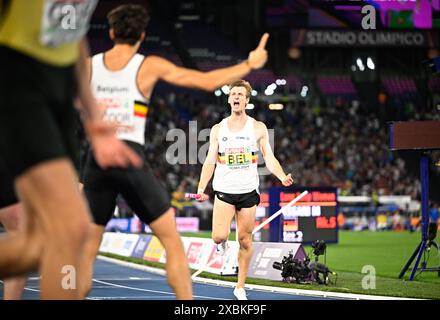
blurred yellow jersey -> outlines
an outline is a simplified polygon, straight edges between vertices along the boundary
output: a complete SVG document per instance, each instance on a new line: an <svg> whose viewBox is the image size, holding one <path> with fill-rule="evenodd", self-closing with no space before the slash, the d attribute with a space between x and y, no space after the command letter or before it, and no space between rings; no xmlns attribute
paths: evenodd
<svg viewBox="0 0 440 320"><path fill-rule="evenodd" d="M35 59L48 64L56 66L65 66L73 64L77 60L79 53L79 42L85 35L88 29L90 19L98 0L0 0L0 45L8 47L30 56Z"/></svg>

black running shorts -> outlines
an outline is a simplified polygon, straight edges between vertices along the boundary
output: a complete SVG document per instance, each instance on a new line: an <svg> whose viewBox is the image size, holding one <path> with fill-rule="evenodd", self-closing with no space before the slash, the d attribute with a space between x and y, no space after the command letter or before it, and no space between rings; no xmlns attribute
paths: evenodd
<svg viewBox="0 0 440 320"><path fill-rule="evenodd" d="M235 206L237 211L239 211L243 208L250 208L259 204L260 202L260 197L259 193L255 190L253 191L248 193L240 194L232 194L215 191L215 194L218 199L225 202Z"/></svg>
<svg viewBox="0 0 440 320"><path fill-rule="evenodd" d="M57 158L70 158L73 162L77 157L77 144L75 134L75 111L73 103L76 92L76 80L73 66L65 67L55 67L38 61L15 50L0 46L0 152L13 178L21 174L27 169L42 162Z"/></svg>
<svg viewBox="0 0 440 320"><path fill-rule="evenodd" d="M13 179L10 174L1 157L0 158L0 209L14 204L18 202L15 192Z"/></svg>
<svg viewBox="0 0 440 320"><path fill-rule="evenodd" d="M97 164L91 151L88 154L83 174L84 192L88 201L95 224L105 226L112 217L115 209L117 195L121 194L129 206L144 223L148 224L152 222L167 211L170 207L170 200L168 194L162 185L154 175L152 170L149 165L145 162L145 155L142 146L133 142L125 141L144 161L143 167L139 169L131 168L111 168L103 171Z"/></svg>

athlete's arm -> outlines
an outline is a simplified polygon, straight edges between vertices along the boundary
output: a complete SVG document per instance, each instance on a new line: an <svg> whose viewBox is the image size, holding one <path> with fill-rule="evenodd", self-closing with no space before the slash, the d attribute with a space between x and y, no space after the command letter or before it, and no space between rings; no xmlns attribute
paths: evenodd
<svg viewBox="0 0 440 320"><path fill-rule="evenodd" d="M218 134L218 124L213 126L210 135L210 143L208 151L207 156L203 165L199 182L198 187L197 194L202 195L201 201L207 200L203 198L205 190L208 184L211 179L214 172L217 159L218 151L218 142L217 138Z"/></svg>
<svg viewBox="0 0 440 320"><path fill-rule="evenodd" d="M99 109L90 87L90 80L89 82L90 72L89 49L87 41L83 39L80 44L80 53L79 58L75 66L76 70L77 83L78 89L78 97L81 114L84 122L91 122L103 119L102 118L102 110Z"/></svg>
<svg viewBox="0 0 440 320"><path fill-rule="evenodd" d="M262 154L264 158L266 166L270 172L276 176L280 180L284 186L289 186L293 184L293 179L290 173L286 175L279 162L274 155L271 148L269 141L269 136L267 128L265 124L261 122L257 122L257 133L261 136L259 140L260 148Z"/></svg>
<svg viewBox="0 0 440 320"><path fill-rule="evenodd" d="M263 67L267 60L267 52L265 48L269 36L266 32L260 40L259 44L256 49L250 52L247 60L238 64L229 67L217 69L207 72L203 72L177 66L171 62L158 56L154 56L148 57L144 63L144 67L145 73L149 72L155 74L158 80L162 80L178 86L200 89L208 91L213 91L223 85L228 84L247 75L253 70Z"/></svg>
<svg viewBox="0 0 440 320"><path fill-rule="evenodd" d="M90 140L96 161L102 168L106 168L114 166L119 167L125 167L132 165L139 168L142 164L140 157L123 142L115 136L116 127L107 123L102 120L102 114L90 88L88 59L89 53L87 42L84 38L80 44L80 54L77 62L75 66L76 77L77 77L79 107L82 115L82 121L86 132Z"/></svg>

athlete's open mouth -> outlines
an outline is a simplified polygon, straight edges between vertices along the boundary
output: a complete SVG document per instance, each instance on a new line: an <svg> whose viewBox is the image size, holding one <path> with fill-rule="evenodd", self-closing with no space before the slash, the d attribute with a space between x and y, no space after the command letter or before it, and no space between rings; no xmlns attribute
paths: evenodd
<svg viewBox="0 0 440 320"><path fill-rule="evenodd" d="M239 102L234 102L234 104L233 102L234 106L239 106Z"/></svg>

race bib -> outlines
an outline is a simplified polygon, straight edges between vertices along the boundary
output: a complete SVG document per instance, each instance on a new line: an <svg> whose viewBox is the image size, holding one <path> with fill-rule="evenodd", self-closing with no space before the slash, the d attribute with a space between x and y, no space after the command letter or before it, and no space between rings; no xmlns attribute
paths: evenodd
<svg viewBox="0 0 440 320"><path fill-rule="evenodd" d="M257 154L254 152L252 152L250 147L242 147L238 148L226 148L224 153L219 153L218 157L218 161L223 164L226 164L230 169L238 168L242 169L247 168L253 163L257 163Z"/></svg>
<svg viewBox="0 0 440 320"><path fill-rule="evenodd" d="M130 126L130 127L134 125L134 117L133 102L129 100L125 100L118 98L98 98L98 104L104 108L104 120L113 123L120 125L126 126Z"/></svg>
<svg viewBox="0 0 440 320"><path fill-rule="evenodd" d="M45 46L50 47L56 47L66 43L77 42L88 32L90 18L97 4L97 0L45 0L44 5L40 37L40 43Z"/></svg>

